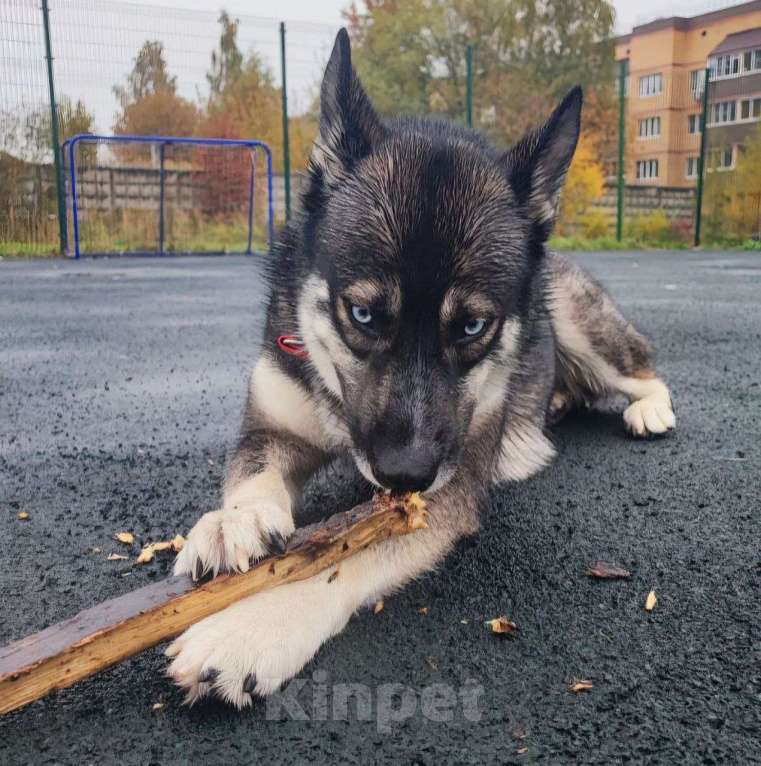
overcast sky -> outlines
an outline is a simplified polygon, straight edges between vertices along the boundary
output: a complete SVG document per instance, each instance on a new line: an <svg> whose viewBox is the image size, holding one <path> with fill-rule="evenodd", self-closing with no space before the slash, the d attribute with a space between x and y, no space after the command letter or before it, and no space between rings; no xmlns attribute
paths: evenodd
<svg viewBox="0 0 761 766"><path fill-rule="evenodd" d="M340 23L342 10L349 4L350 0L269 0L257 0L245 2L238 0L218 0L218 5L231 11L286 20L305 20L332 23ZM644 23L658 17L678 15L690 16L737 4L737 0L678 0L671 2L660 0L612 0L617 14L616 33L625 33L631 31L632 25ZM208 9L213 4L206 0L159 0L158 5L187 8Z"/></svg>

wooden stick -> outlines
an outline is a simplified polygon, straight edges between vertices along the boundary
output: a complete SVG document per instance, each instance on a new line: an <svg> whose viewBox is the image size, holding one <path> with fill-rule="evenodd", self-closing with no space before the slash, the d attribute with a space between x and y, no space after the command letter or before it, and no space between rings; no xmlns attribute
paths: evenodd
<svg viewBox="0 0 761 766"><path fill-rule="evenodd" d="M53 690L65 688L139 652L177 635L193 624L245 597L286 583L309 578L367 547L390 537L405 534L426 526L424 504L416 494L398 498L382 495L372 501L335 515L323 522L298 529L289 541L284 554L263 559L244 574L219 576L205 583L194 583L189 576L175 576L87 609L69 619L0 649L0 714L16 709L44 696Z"/></svg>

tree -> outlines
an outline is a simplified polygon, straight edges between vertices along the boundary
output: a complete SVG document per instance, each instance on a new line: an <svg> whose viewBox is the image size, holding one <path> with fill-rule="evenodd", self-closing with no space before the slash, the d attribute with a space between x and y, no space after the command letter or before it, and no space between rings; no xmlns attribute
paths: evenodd
<svg viewBox="0 0 761 766"><path fill-rule="evenodd" d="M242 72L243 58L237 43L237 36L239 24L239 19L231 20L227 12L223 10L218 20L223 29L220 38L219 50L211 53L211 68L206 77L210 90L210 100L220 96L231 83L235 82Z"/></svg>
<svg viewBox="0 0 761 766"><path fill-rule="evenodd" d="M595 155L592 139L588 136L582 136L580 140L568 172L561 196L557 229L558 233L568 233L579 225L583 216L588 212L592 203L602 196L604 184L604 176L603 169Z"/></svg>
<svg viewBox="0 0 761 766"><path fill-rule="evenodd" d="M117 135L157 135L188 136L193 134L198 121L198 111L195 105L177 94L176 77L169 75L161 41L148 41L143 44L135 59L132 71L128 74L126 85L114 86L113 90L120 104L120 110L115 119L113 130ZM134 152L122 148L121 152L125 158Z"/></svg>
<svg viewBox="0 0 761 766"><path fill-rule="evenodd" d="M761 165L761 126L756 126L737 150L735 170L718 170L709 166L706 172L704 206L707 238L717 241L740 241L752 238L761 239L761 174L758 169ZM724 134L719 132L720 138L714 139L717 143L724 140Z"/></svg>
<svg viewBox="0 0 761 766"><path fill-rule="evenodd" d="M587 89L609 87L613 80L612 7L606 0L557 0L553 3L528 0L368 0L364 14L353 4L345 15L355 46L355 64L380 113L439 113L462 121L465 109L465 53L467 45L473 45L475 54L475 116L478 126L503 143L512 143L552 107L572 85L580 84Z"/></svg>

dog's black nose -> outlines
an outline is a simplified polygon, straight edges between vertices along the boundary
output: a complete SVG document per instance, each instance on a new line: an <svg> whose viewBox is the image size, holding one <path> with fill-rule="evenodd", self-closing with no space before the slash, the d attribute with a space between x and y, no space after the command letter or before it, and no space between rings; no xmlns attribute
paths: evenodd
<svg viewBox="0 0 761 766"><path fill-rule="evenodd" d="M428 448L424 447L398 447L378 450L372 463L373 473L380 484L385 488L396 492L413 491L423 491L430 487L436 478L439 465L439 459L433 447Z"/></svg>

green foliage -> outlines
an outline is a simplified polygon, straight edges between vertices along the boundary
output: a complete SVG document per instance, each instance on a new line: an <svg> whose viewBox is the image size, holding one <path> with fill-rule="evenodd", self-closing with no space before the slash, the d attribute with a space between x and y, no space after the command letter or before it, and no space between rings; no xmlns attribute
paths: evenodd
<svg viewBox="0 0 761 766"><path fill-rule="evenodd" d="M236 80L241 75L244 59L237 42L239 19L232 20L226 11L222 10L218 20L222 28L219 47L219 51L213 51L211 55L211 67L206 76L210 89L210 101L224 93L228 86Z"/></svg>
<svg viewBox="0 0 761 766"><path fill-rule="evenodd" d="M601 211L592 211L581 216L579 221L582 236L587 239L599 239L609 235L612 227L612 220L611 216Z"/></svg>
<svg viewBox="0 0 761 766"><path fill-rule="evenodd" d="M530 0L366 0L366 13L360 14L354 4L346 14L354 46L354 63L380 113L437 113L456 119L464 118L465 74L465 46L472 44L475 50L475 124L505 143L513 142L572 85L579 83L587 87L608 86L613 82L612 6L604 0L558 0L552 3L540 3Z"/></svg>

